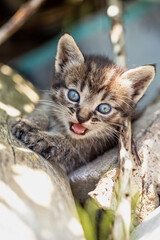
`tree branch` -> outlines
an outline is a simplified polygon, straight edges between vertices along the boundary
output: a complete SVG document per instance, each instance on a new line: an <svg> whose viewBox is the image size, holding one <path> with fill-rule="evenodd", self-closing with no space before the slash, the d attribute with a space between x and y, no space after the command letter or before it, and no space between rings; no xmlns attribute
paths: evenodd
<svg viewBox="0 0 160 240"><path fill-rule="evenodd" d="M3 43L17 31L21 28L24 24L37 10L46 0L32 0L22 5L18 11L11 17L11 19L0 28L0 45Z"/></svg>

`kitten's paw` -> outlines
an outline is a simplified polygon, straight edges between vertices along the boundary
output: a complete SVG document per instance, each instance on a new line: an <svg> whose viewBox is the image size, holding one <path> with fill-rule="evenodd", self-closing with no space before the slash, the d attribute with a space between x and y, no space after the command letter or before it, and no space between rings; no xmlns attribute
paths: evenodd
<svg viewBox="0 0 160 240"><path fill-rule="evenodd" d="M51 159L56 156L57 150L57 148L53 141L51 141L49 137L46 135L42 133L44 132L38 131L35 135L35 133L31 131L25 136L24 141L27 147L33 150L34 152L38 153L44 157L44 158L48 160Z"/></svg>
<svg viewBox="0 0 160 240"><path fill-rule="evenodd" d="M57 149L56 145L53 140L54 139L51 140L50 136L47 135L43 132L39 130L36 126L26 119L21 119L13 124L11 128L12 128L12 134L17 138L23 142L29 148L35 152L38 153L47 159L51 159L56 155Z"/></svg>
<svg viewBox="0 0 160 240"><path fill-rule="evenodd" d="M25 138L27 134L31 131L35 133L38 131L38 127L37 129L31 122L26 119L22 119L12 124L11 129L13 135L20 140L24 142L25 142Z"/></svg>

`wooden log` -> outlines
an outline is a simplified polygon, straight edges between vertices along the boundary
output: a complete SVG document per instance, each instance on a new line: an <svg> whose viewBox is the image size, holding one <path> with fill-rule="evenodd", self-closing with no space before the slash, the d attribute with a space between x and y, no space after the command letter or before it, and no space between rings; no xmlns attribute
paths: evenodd
<svg viewBox="0 0 160 240"><path fill-rule="evenodd" d="M131 219L131 187L132 165L132 161L131 140L132 136L131 129L131 120L128 116L124 121L123 125L120 129L119 144L119 156L120 172L119 181L118 204L115 215L115 219L113 229L113 239L116 240L129 240L130 231Z"/></svg>
<svg viewBox="0 0 160 240"><path fill-rule="evenodd" d="M67 175L57 166L51 166L47 161L37 154L26 148L23 144L13 137L10 131L10 125L11 117L18 116L22 113L24 114L32 110L32 109L40 97L31 84L26 82L22 77L7 66L2 65L0 68L0 150L0 229L0 238L4 240L16 239L17 240L51 240L65 240L84 239L81 226L77 219L77 214Z"/></svg>

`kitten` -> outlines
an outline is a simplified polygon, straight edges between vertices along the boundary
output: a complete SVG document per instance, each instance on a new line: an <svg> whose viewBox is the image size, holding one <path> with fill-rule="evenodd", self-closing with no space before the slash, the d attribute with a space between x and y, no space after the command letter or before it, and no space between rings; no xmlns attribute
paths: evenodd
<svg viewBox="0 0 160 240"><path fill-rule="evenodd" d="M27 147L40 154L51 162L56 162L68 173L94 159L99 155L104 153L112 144L118 135L118 127L123 123L124 117L131 115L137 103L143 95L146 89L153 79L155 75L155 67L151 65L143 66L133 69L127 71L117 66L107 58L100 56L87 56L83 55L73 39L70 35L66 34L59 39L58 46L55 62L55 71L51 93L51 100L45 102L49 105L46 107L38 107L28 119L22 119L12 125L12 133L19 139L25 143Z"/></svg>

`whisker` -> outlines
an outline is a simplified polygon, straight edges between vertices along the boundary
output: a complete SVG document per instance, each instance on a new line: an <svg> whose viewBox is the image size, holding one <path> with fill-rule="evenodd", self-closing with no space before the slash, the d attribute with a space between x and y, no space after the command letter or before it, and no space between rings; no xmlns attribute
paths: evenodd
<svg viewBox="0 0 160 240"><path fill-rule="evenodd" d="M119 139L119 135L118 137L119 134L118 133L120 132L116 131L112 130L114 129L109 129L110 133L110 136L113 138Z"/></svg>
<svg viewBox="0 0 160 240"><path fill-rule="evenodd" d="M111 126L107 126L107 130L111 131L110 132L110 133L115 134L119 133L118 134L120 133L119 130L116 129Z"/></svg>
<svg viewBox="0 0 160 240"><path fill-rule="evenodd" d="M121 102L126 104L129 108L133 109L133 107L131 105L121 98L117 98L117 100L121 101ZM117 105L117 102L116 103Z"/></svg>
<svg viewBox="0 0 160 240"><path fill-rule="evenodd" d="M43 102L41 103L49 107L51 107L53 108L49 110L55 112L57 110L58 112L58 109L60 113L62 111L67 113L67 109L65 109L63 105L61 106L59 106L55 104L47 102Z"/></svg>
<svg viewBox="0 0 160 240"><path fill-rule="evenodd" d="M116 123L114 122L109 121L107 122L114 126L120 127L124 125L120 123Z"/></svg>
<svg viewBox="0 0 160 240"><path fill-rule="evenodd" d="M126 96L124 96L122 97L132 102L134 102L133 99L130 98Z"/></svg>
<svg viewBox="0 0 160 240"><path fill-rule="evenodd" d="M53 105L51 106L58 105L53 102L54 101L47 100L40 100L39 102L42 104L48 104Z"/></svg>
<svg viewBox="0 0 160 240"><path fill-rule="evenodd" d="M118 100L122 102L120 103L125 103L129 108L130 109L131 109L132 111L133 107L124 101L120 99ZM125 110L119 103L115 103L125 112L126 112L126 108Z"/></svg>
<svg viewBox="0 0 160 240"><path fill-rule="evenodd" d="M50 90L40 89L39 88L39 92L50 94L51 94L51 91Z"/></svg>
<svg viewBox="0 0 160 240"><path fill-rule="evenodd" d="M112 129L106 129L107 134L108 132L109 138L109 142L111 140L115 142L116 143L118 139L118 136L116 135L117 134L112 131L110 130Z"/></svg>

